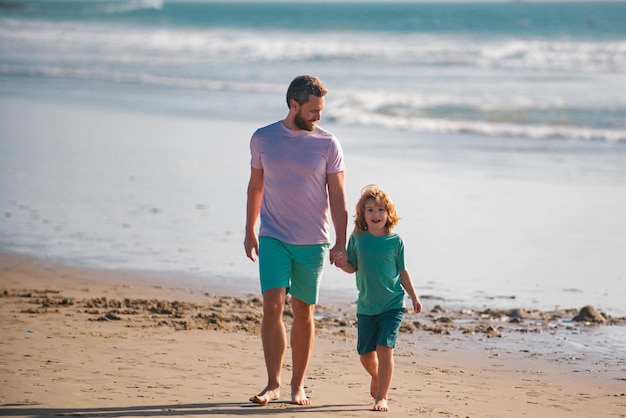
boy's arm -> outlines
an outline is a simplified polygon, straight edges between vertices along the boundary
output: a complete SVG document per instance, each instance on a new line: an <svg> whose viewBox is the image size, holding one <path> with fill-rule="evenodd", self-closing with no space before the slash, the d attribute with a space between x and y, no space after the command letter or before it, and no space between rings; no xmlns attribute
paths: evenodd
<svg viewBox="0 0 626 418"><path fill-rule="evenodd" d="M351 262L346 261L346 262L339 266L343 271L349 274L355 273L357 271L357 267L350 263Z"/></svg>
<svg viewBox="0 0 626 418"><path fill-rule="evenodd" d="M422 304L417 295L414 288L411 276L408 270L404 270L400 272L401 284L404 289L412 300L413 308L416 313L420 313L422 309Z"/></svg>

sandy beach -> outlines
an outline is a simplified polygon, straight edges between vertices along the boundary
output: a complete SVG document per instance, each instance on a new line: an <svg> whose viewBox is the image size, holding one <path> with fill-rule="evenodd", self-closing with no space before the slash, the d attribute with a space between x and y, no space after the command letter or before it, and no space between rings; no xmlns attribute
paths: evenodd
<svg viewBox="0 0 626 418"><path fill-rule="evenodd" d="M217 414L227 416L257 415L316 416L360 416L372 414L367 379L354 350L356 331L351 307L319 306L316 343L308 374L307 391L313 402L311 406L294 406L289 403L289 350L286 358L282 399L261 408L246 401L263 386L265 377L258 327L262 316L259 295L235 296L169 285L158 277L125 272L83 269L20 255L2 254L0 258L1 387L0 392L0 415L32 417L59 416L199 416ZM396 367L388 416L504 417L535 416L617 417L626 415L626 380L618 374L576 370L575 359L553 363L529 354L498 349L496 334L491 340L495 343L488 352L425 325L420 329L404 330L396 350ZM407 324L434 322L432 303L424 304L431 307L422 317L409 316ZM475 328L485 336L499 329L480 331L478 319ZM419 345L408 338L409 333L418 335Z"/></svg>
<svg viewBox="0 0 626 418"><path fill-rule="evenodd" d="M324 4L322 20L316 2L105 1L0 1L0 417L102 416L107 417L227 415L369 416L372 405L368 377L356 354L355 277L326 265L316 315L317 337L305 387L314 404L304 407L289 404L291 353L287 352L281 400L262 407L247 401L266 385L259 332L262 309L257 267L243 252L246 189L250 173L250 137L256 129L285 117L285 89L294 75L314 74L330 88L320 126L338 136L346 159L346 193L351 221L362 187L375 182L392 196L401 220L396 230L406 244L406 261L425 311L406 316L396 350L396 368L387 417L626 417L626 166L626 37L625 2L356 2L340 0Z"/></svg>

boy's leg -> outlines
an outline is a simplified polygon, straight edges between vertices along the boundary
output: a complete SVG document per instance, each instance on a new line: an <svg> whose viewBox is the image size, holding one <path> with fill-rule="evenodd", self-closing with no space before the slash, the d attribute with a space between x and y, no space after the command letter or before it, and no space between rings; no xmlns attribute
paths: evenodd
<svg viewBox="0 0 626 418"><path fill-rule="evenodd" d="M394 362L393 353L400 327L404 314L404 308L387 310L377 317L377 325L378 329L376 339L376 350L378 361L378 387L375 399L374 411L389 411L387 400L394 369Z"/></svg>
<svg viewBox="0 0 626 418"><path fill-rule="evenodd" d="M261 330L262 342L267 372L268 379L266 388L257 395L253 396L250 401L261 404L266 404L272 400L276 400L280 398L280 384L283 359L286 348L286 334L284 324L282 319L285 300L285 288L276 288L268 290L263 293L263 316Z"/></svg>
<svg viewBox="0 0 626 418"><path fill-rule="evenodd" d="M293 367L293 373L291 383L292 404L307 405L311 403L306 395L304 387L304 380L313 347L315 330L314 323L314 305L308 304L292 296L291 301L293 313L293 323L291 333L291 343Z"/></svg>
<svg viewBox="0 0 626 418"><path fill-rule="evenodd" d="M375 405L373 410L378 411L387 411L389 410L387 402L388 394L391 384L394 368L393 348L383 345L378 345L376 349L379 364L378 367L378 389L375 398Z"/></svg>
<svg viewBox="0 0 626 418"><path fill-rule="evenodd" d="M377 394L378 390L379 368L379 363L377 353L376 351L372 351L362 355L360 355L360 360L365 369L371 376L370 391L371 396L376 399Z"/></svg>

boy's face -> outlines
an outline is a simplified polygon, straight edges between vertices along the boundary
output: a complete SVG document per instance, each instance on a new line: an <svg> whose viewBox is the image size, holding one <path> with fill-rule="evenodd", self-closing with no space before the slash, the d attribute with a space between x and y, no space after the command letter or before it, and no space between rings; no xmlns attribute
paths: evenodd
<svg viewBox="0 0 626 418"><path fill-rule="evenodd" d="M364 206L364 215L368 230L371 234L376 235L383 235L386 233L385 228L386 222L387 224L388 214L386 208L381 205L377 204L374 199L367 199Z"/></svg>

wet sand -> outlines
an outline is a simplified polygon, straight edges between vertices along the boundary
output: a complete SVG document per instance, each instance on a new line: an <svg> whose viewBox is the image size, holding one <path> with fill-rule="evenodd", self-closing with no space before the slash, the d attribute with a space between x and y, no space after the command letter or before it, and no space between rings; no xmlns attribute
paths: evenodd
<svg viewBox="0 0 626 418"><path fill-rule="evenodd" d="M83 269L16 254L0 254L0 376L0 416L199 416L217 414L228 416L286 414L290 416L360 416L371 414L372 400L368 393L369 381L355 351L356 335L354 305L320 305L317 310L317 336L306 387L312 406L296 406L289 404L290 350L286 358L281 399L262 407L247 401L265 385L265 373L259 333L262 310L260 295L235 295L222 288L207 292L199 288L173 285L173 279L128 272ZM514 351L501 349L516 336L523 335L529 340L559 326L565 332L580 332L581 327L624 327L624 318L612 318L591 310L529 311L524 309L475 311L448 307L432 296L423 295L426 311L420 315L407 315L396 351L396 369L392 385L389 416L477 417L528 416L574 416L579 417L626 416L626 375L623 361L612 364L610 372L599 373L570 358L549 361L520 347ZM290 324L289 306L284 319ZM488 351L479 342L489 341Z"/></svg>

